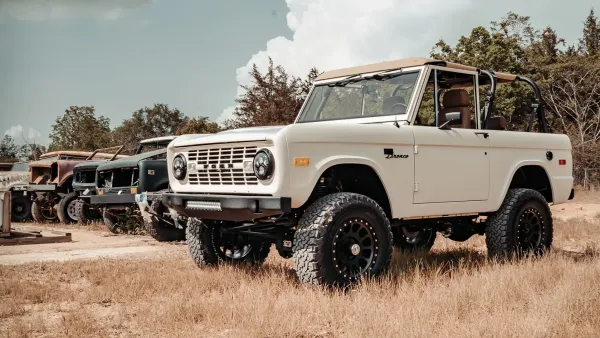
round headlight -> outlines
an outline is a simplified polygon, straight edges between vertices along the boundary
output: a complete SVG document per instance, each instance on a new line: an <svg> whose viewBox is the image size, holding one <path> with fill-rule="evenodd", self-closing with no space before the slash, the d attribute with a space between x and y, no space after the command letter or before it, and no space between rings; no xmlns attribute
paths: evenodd
<svg viewBox="0 0 600 338"><path fill-rule="evenodd" d="M175 178L179 180L183 180L186 176L187 170L187 166L186 161L183 155L178 155L174 158L173 163L173 174Z"/></svg>
<svg viewBox="0 0 600 338"><path fill-rule="evenodd" d="M274 168L274 158L271 152L267 149L263 149L258 151L255 156L253 162L253 168L254 172L258 179L262 180L266 180L270 178L273 172Z"/></svg>

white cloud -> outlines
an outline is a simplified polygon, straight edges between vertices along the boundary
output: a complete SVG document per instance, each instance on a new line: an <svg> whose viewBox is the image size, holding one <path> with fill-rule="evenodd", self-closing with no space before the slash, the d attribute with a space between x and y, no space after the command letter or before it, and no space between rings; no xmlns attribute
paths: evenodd
<svg viewBox="0 0 600 338"><path fill-rule="evenodd" d="M282 65L291 75L305 77L313 65L322 71L408 57L428 56L431 47L444 32L445 28L452 27L457 13L469 8L473 0L370 0L286 0L289 11L286 16L288 27L294 32L291 40L281 36L268 41L265 48L252 56L246 65L236 69L236 78L239 85L249 85L251 80L248 74L254 63L262 70L266 69L270 55L274 63ZM217 120L221 120L233 110L228 106ZM238 87L237 94L242 95L243 89Z"/></svg>
<svg viewBox="0 0 600 338"><path fill-rule="evenodd" d="M221 114L215 121L216 122L220 124L222 124L225 120L230 119L231 119L234 117L233 113L236 107L237 106L232 106L225 108Z"/></svg>
<svg viewBox="0 0 600 338"><path fill-rule="evenodd" d="M79 0L0 0L0 19L4 16L9 16L21 20L41 21L44 20L57 20L68 19L76 17L92 17L105 20L115 20L121 18L127 11L141 7L152 2L152 0L89 0L85 1Z"/></svg>
<svg viewBox="0 0 600 338"><path fill-rule="evenodd" d="M12 137L16 143L20 144L21 143L30 142L32 143L37 141L38 143L42 133L35 129L30 127L26 128L21 125L15 125L17 126L12 126L6 131L5 131L4 135L8 135Z"/></svg>

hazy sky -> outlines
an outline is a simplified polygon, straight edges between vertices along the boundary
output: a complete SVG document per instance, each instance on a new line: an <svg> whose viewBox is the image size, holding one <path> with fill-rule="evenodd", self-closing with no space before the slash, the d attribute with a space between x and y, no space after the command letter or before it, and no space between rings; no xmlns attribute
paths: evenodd
<svg viewBox="0 0 600 338"><path fill-rule="evenodd" d="M440 37L453 44L459 36L467 33L476 25L488 26L490 21L499 19L509 11L531 16L533 24L540 29L550 25L571 44L581 36L582 23L595 0L575 0L551 3L546 0L485 0L262 0L258 1L230 0L0 0L0 132L8 132L19 138L22 132L47 144L51 124L70 105L95 105L97 113L110 118L113 128L135 110L159 102L178 108L188 116L207 116L218 121L232 111L239 84L248 84L247 72L252 62L264 66L268 55L295 75L303 76L313 64L321 70L413 56L428 56L432 46Z"/></svg>

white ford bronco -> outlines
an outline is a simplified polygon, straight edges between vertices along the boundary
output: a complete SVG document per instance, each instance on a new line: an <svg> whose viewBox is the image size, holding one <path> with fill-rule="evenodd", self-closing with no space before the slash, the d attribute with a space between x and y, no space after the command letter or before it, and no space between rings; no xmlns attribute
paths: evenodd
<svg viewBox="0 0 600 338"><path fill-rule="evenodd" d="M553 226L549 203L559 204L573 198L571 142L566 135L549 133L539 88L531 79L433 59L411 58L325 72L317 78L294 123L290 125L236 129L196 138L187 134L173 140L168 147L170 191L163 195L163 203L189 218L186 236L192 258L200 267L228 262L263 263L273 243L282 257L293 258L300 282L330 285L349 285L364 276L381 274L390 266L393 247L403 251L430 250L438 232L452 240L465 241L475 234L485 235L489 255L497 256L520 253L540 254L551 247ZM524 131L509 131L504 117L493 110L496 86L516 81L529 84L532 90L531 114L524 120Z"/></svg>

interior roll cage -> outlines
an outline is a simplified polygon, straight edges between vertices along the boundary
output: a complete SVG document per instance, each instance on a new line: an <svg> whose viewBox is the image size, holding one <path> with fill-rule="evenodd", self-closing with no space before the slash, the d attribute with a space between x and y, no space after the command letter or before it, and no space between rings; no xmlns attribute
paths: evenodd
<svg viewBox="0 0 600 338"><path fill-rule="evenodd" d="M539 86L531 79L527 77L516 75L513 81L521 81L530 85L534 93L534 101L531 106L531 111L529 115L529 119L527 128L527 132L532 131L534 120L534 116L537 116L538 122L539 132L546 133L550 132L546 121L543 100ZM478 73L487 76L489 79L490 89L486 96L484 109L484 113L482 116L482 129L486 129L490 118L493 112L494 102L498 80L498 76L496 72L478 69Z"/></svg>

